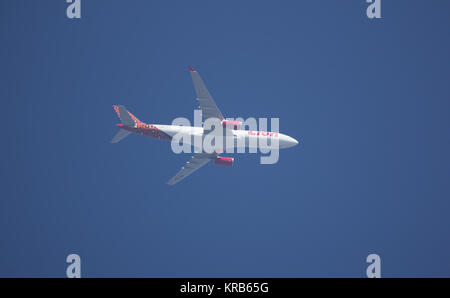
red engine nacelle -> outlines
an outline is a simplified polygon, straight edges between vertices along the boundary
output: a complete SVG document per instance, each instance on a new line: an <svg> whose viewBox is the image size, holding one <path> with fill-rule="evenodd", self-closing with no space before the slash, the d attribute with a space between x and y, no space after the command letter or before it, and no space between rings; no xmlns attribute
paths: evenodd
<svg viewBox="0 0 450 298"><path fill-rule="evenodd" d="M234 158L230 157L217 157L214 159L214 163L215 165L228 166L232 166L234 161Z"/></svg>
<svg viewBox="0 0 450 298"><path fill-rule="evenodd" d="M222 126L225 128L236 130L237 130L241 129L242 125L242 122L233 120L223 120L222 122Z"/></svg>

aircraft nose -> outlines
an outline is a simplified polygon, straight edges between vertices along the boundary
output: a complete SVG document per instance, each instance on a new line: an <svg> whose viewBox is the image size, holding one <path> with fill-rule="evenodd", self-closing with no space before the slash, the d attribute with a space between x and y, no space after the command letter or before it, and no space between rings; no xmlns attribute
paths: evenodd
<svg viewBox="0 0 450 298"><path fill-rule="evenodd" d="M288 138L291 145L291 146L295 146L299 144L299 142L295 139L291 137Z"/></svg>
<svg viewBox="0 0 450 298"><path fill-rule="evenodd" d="M297 145L299 142L295 139L289 136L285 136L284 146L282 147L287 148L289 148Z"/></svg>

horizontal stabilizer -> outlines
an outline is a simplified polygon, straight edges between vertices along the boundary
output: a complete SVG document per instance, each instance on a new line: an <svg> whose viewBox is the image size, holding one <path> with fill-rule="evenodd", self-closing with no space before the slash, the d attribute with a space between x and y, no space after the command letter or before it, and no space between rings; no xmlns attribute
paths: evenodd
<svg viewBox="0 0 450 298"><path fill-rule="evenodd" d="M126 137L133 132L125 130L124 129L120 129L113 139L109 142L112 143L117 143Z"/></svg>

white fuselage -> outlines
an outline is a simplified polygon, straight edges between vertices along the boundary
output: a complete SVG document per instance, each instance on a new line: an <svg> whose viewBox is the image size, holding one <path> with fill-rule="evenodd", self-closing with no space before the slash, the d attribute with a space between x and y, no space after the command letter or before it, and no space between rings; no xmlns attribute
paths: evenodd
<svg viewBox="0 0 450 298"><path fill-rule="evenodd" d="M287 135L281 133L260 131L240 130L224 129L219 132L212 132L204 133L204 129L201 127L166 125L153 124L153 126L167 134L172 138L176 138L192 146L196 147L196 142L195 138L202 140L208 135L213 135L216 137L223 137L224 143L226 142L227 148L231 147L236 148L268 148L272 149L276 146L281 149L284 148L288 148L297 145L298 141Z"/></svg>

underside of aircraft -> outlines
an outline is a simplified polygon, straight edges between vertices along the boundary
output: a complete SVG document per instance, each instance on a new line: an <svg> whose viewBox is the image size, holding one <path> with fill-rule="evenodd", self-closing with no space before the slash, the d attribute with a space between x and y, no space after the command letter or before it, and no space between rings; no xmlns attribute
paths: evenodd
<svg viewBox="0 0 450 298"><path fill-rule="evenodd" d="M253 138L257 142L259 138L274 138L279 144L279 148L286 148L294 146L299 143L295 139L283 134L268 132L257 132L241 130L242 122L230 120L225 120L197 71L190 66L189 68L202 115L202 123L212 118L218 119L225 129L230 130L234 135L236 139L242 138L246 147L249 147L250 140ZM114 105L113 107L122 123L115 125L121 129L110 142L116 143L133 133L140 134L145 136L162 140L171 141L177 134L184 133L183 130L187 127L170 125L148 124L141 121L127 110L123 105ZM232 157L219 156L223 151L209 153L204 151L194 154L191 158L177 174L166 183L173 186L212 160L214 164L224 166L232 166L234 161ZM202 127L190 127L185 133L193 136L198 135L205 136L208 132Z"/></svg>

